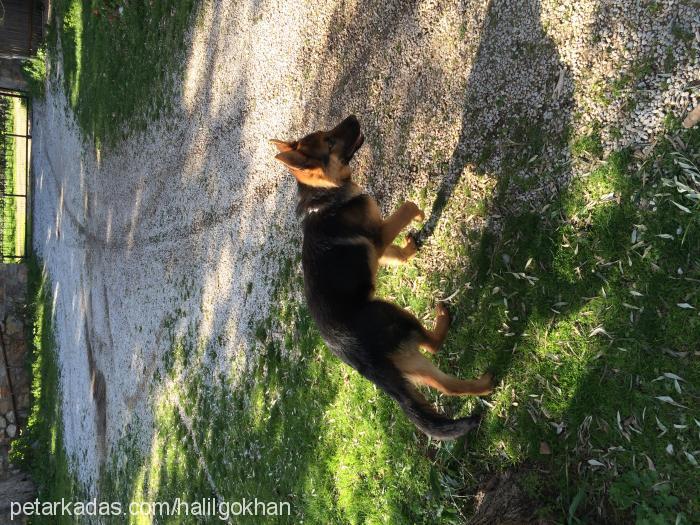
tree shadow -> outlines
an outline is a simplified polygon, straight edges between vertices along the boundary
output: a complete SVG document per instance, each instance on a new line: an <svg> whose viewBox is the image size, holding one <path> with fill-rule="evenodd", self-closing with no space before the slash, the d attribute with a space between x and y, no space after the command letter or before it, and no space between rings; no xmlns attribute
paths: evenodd
<svg viewBox="0 0 700 525"><path fill-rule="evenodd" d="M488 4L481 40L465 90L459 137L449 160L445 176L441 180L427 221L417 235L417 240L422 244L431 236L465 170L496 178L496 188L489 200L489 215L504 215L520 200L527 206L537 207L549 196L554 188L567 182L568 130L571 115L573 82L566 67L561 61L556 46L541 26L539 1L521 2L515 9L505 2L493 1Z"/></svg>

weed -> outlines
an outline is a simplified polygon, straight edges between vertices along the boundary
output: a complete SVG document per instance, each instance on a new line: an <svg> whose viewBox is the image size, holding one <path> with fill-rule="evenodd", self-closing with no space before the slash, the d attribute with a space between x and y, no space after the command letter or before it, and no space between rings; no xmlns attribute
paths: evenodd
<svg viewBox="0 0 700 525"><path fill-rule="evenodd" d="M43 47L37 51L36 55L30 58L24 62L22 68L23 74L27 84L29 92L34 99L42 99L44 95L46 76L46 49Z"/></svg>
<svg viewBox="0 0 700 525"><path fill-rule="evenodd" d="M671 493L671 486L668 482L661 480L655 471L647 470L642 472L630 471L625 473L612 483L610 490L610 498L615 505L622 509L629 509L634 513L636 524L657 524L674 523L679 524L688 523L687 519L679 510L679 499Z"/></svg>
<svg viewBox="0 0 700 525"><path fill-rule="evenodd" d="M603 153L603 149L600 134L598 131L594 131L589 134L581 136L574 140L571 146L571 151L572 155L579 157L583 155L589 155L595 158L600 158Z"/></svg>

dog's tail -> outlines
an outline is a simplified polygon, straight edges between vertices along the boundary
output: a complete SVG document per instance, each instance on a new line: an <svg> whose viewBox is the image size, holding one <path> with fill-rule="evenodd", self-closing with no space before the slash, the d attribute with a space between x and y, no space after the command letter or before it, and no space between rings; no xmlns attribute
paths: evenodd
<svg viewBox="0 0 700 525"><path fill-rule="evenodd" d="M481 418L474 415L468 417L453 419L437 412L418 391L415 387L402 377L401 383L394 384L392 388L386 390L388 394L396 400L410 420L423 432L434 439L443 440L455 439L467 433L478 426Z"/></svg>

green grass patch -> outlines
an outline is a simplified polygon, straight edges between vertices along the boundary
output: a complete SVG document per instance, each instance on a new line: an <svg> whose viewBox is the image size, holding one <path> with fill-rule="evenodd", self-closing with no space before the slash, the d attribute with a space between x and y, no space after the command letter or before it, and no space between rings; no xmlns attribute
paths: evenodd
<svg viewBox="0 0 700 525"><path fill-rule="evenodd" d="M84 133L95 140L97 145L110 145L128 135L131 131L145 129L148 124L170 109L170 77L180 73L184 43L195 9L195 0L163 0L147 3L112 0L107 1L59 0L55 6L54 30L48 44L56 51L56 43L60 40L63 63L65 91Z"/></svg>
<svg viewBox="0 0 700 525"><path fill-rule="evenodd" d="M603 148L599 131L596 130L588 134L583 135L574 140L571 145L571 152L573 156L579 157L587 155L597 158L601 157L603 153Z"/></svg>
<svg viewBox="0 0 700 525"><path fill-rule="evenodd" d="M22 71L28 87L28 91L34 99L41 99L44 97L46 76L46 51L45 47L41 47L36 54L25 61L22 66Z"/></svg>
<svg viewBox="0 0 700 525"><path fill-rule="evenodd" d="M667 141L659 146L654 161L636 171L627 152L614 154L596 170L581 179L541 214L528 213L506 218L501 234L475 232L462 245L447 236L462 225L456 224L432 240L447 247L442 270L426 274L417 263L380 272L380 295L388 297L430 322L435 298L459 289L451 304L454 321L445 347L437 359L442 369L467 377L492 369L501 382L489 402L481 430L455 443L430 442L411 425L388 397L332 356L321 341L298 294L301 286L298 262L287 265L272 303L277 305L273 316L257 328L256 363L239 382L217 377L203 365L206 354L221 351L220 342L173 335L164 378L154 392L157 399L156 430L146 454L127 439L104 476L102 492L120 501L181 499L191 501L219 493L224 500L259 499L291 502L292 516L267 518L275 523L464 523L469 519L475 487L498 471L515 470L539 517L570 523L690 523L700 510L695 493L700 432L697 398L700 372L693 356L699 340L700 213L669 181L689 181ZM453 399L425 393L454 416L468 414L482 403L475 399ZM693 157L700 151L700 133L690 132L682 137ZM443 220L453 221L465 202L449 202ZM236 522L257 523L262 519L247 517ZM169 327L185 317L180 310ZM544 442L551 453L539 453Z"/></svg>
<svg viewBox="0 0 700 525"><path fill-rule="evenodd" d="M63 446L63 430L61 410L61 392L53 329L53 307L50 283L38 260L32 257L28 259L29 276L28 303L30 317L33 321L33 332L31 362L32 380L32 407L26 429L19 438L12 443L11 459L28 471L37 487L37 498L41 501L60 501L62 497L69 501L79 500L80 493ZM62 524L75 523L71 516L37 516L32 519L32 523Z"/></svg>

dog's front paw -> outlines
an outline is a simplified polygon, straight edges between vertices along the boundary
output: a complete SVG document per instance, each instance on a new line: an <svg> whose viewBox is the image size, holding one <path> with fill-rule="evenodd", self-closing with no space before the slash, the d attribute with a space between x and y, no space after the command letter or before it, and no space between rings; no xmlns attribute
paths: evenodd
<svg viewBox="0 0 700 525"><path fill-rule="evenodd" d="M438 302L435 308L436 314L436 318L439 322L442 319L446 321L449 325L451 322L451 316L448 309L444 303Z"/></svg>
<svg viewBox="0 0 700 525"><path fill-rule="evenodd" d="M407 235L406 240L403 247L403 252L406 259L407 259L415 255L418 251L419 247L416 241L412 235Z"/></svg>
<svg viewBox="0 0 700 525"><path fill-rule="evenodd" d="M410 201L406 201L405 205L408 209L412 215L413 219L421 222L425 220L425 213L418 206L418 205Z"/></svg>

